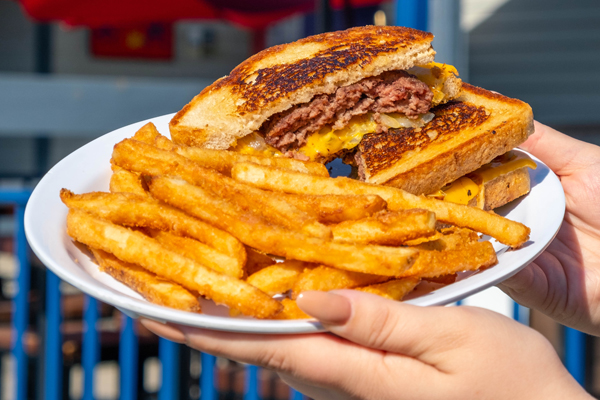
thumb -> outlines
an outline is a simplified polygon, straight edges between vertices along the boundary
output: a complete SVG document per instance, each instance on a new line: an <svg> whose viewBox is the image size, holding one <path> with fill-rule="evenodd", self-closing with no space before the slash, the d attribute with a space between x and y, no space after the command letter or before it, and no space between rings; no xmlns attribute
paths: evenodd
<svg viewBox="0 0 600 400"><path fill-rule="evenodd" d="M464 332L470 328L477 329L472 313L478 313L477 309L468 307L421 307L388 300L372 294L350 290L337 290L329 292L310 291L302 293L297 300L298 306L306 313L318 319L326 329L337 335L362 346L378 350L401 354L415 358L430 365L435 366L441 362L440 356L445 351L461 347L466 336Z"/></svg>
<svg viewBox="0 0 600 400"><path fill-rule="evenodd" d="M541 123L534 121L535 132L522 144L519 147L529 152L538 158L543 162L559 176L568 175L578 169L597 161L600 152L600 148L579 140L575 139Z"/></svg>

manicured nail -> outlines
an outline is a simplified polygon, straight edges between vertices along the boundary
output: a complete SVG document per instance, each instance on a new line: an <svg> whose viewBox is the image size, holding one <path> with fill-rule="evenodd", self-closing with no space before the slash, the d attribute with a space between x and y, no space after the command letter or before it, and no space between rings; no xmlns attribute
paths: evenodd
<svg viewBox="0 0 600 400"><path fill-rule="evenodd" d="M172 326L155 321L150 320L142 318L139 322L143 325L149 330L159 336L171 341L179 343L186 343L186 337L183 332L176 328Z"/></svg>
<svg viewBox="0 0 600 400"><path fill-rule="evenodd" d="M300 294L297 299L297 304L304 312L313 317L318 319L323 325L342 325L347 322L351 315L352 310L349 300L345 297L330 292L312 291L308 291Z"/></svg>

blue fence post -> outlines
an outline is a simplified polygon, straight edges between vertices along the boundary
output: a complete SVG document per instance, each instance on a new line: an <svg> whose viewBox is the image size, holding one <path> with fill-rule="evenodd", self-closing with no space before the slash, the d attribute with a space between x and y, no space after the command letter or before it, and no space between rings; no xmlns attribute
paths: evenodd
<svg viewBox="0 0 600 400"><path fill-rule="evenodd" d="M45 386L44 390L46 399L62 399L62 374L63 370L62 345L62 334L60 329L62 320L60 280L49 268L46 272L46 312L45 357Z"/></svg>
<svg viewBox="0 0 600 400"><path fill-rule="evenodd" d="M518 302L513 302L513 319L525 325L529 325L529 309L517 303Z"/></svg>
<svg viewBox="0 0 600 400"><path fill-rule="evenodd" d="M248 365L246 367L246 388L244 396L244 400L259 400L258 385L258 366Z"/></svg>
<svg viewBox="0 0 600 400"><path fill-rule="evenodd" d="M27 331L29 316L30 263L27 242L25 235L24 222L25 201L16 202L14 217L15 219L15 240L14 249L18 265L17 289L17 293L13 303L12 351L13 358L16 364L15 367L16 376L15 389L15 400L27 399L28 360L28 356L25 349L24 337Z"/></svg>
<svg viewBox="0 0 600 400"><path fill-rule="evenodd" d="M292 388L290 388L290 400L304 400L305 398L305 396L300 392Z"/></svg>
<svg viewBox="0 0 600 400"><path fill-rule="evenodd" d="M216 357L205 353L201 353L201 369L202 369L200 381L201 395L200 400L217 400L217 391L215 387L214 380L214 368Z"/></svg>
<svg viewBox="0 0 600 400"><path fill-rule="evenodd" d="M178 344L174 342L161 338L159 340L159 358L161 362L162 370L162 381L158 397L159 400L168 400L177 399L179 393L178 389L179 355L179 351Z"/></svg>
<svg viewBox="0 0 600 400"><path fill-rule="evenodd" d="M580 385L584 386L585 380L585 365L586 361L585 356L585 334L569 327L564 327L564 335L565 365L567 369Z"/></svg>
<svg viewBox="0 0 600 400"><path fill-rule="evenodd" d="M120 336L119 349L120 390L120 400L133 400L137 399L138 358L138 339L135 327L135 320L122 314L122 324Z"/></svg>
<svg viewBox="0 0 600 400"><path fill-rule="evenodd" d="M99 334L97 330L97 322L99 315L98 302L95 298L85 295L84 325L82 359L82 364L84 372L84 387L83 400L94 400L94 370L99 360L100 350L100 342Z"/></svg>
<svg viewBox="0 0 600 400"><path fill-rule="evenodd" d="M428 22L428 0L396 0L395 26L403 26L423 30L427 30Z"/></svg>

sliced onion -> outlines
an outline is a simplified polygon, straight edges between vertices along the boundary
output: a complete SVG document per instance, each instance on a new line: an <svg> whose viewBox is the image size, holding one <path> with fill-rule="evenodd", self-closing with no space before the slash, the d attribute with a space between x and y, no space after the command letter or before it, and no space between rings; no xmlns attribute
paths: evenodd
<svg viewBox="0 0 600 400"><path fill-rule="evenodd" d="M430 112L423 114L420 117L424 124L431 122L435 116L435 114Z"/></svg>
<svg viewBox="0 0 600 400"><path fill-rule="evenodd" d="M380 114L380 119L381 123L389 128L400 128L401 126L400 122L395 118L387 114Z"/></svg>

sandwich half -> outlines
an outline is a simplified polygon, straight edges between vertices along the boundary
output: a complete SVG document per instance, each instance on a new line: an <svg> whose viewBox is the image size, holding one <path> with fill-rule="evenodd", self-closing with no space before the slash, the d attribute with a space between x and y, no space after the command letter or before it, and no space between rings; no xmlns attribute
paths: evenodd
<svg viewBox="0 0 600 400"><path fill-rule="evenodd" d="M530 106L524 102L463 83L461 94L456 100L434 108L432 120L420 128L407 128L389 129L386 133L366 135L360 143L354 156L360 179L368 182L398 187L414 194L431 194L457 203L477 205L486 209L493 209L527 193L529 189L529 176L527 168L535 168L535 162L521 154L508 152L526 140L533 131L533 116ZM487 186L488 197L484 195ZM504 185L504 192L498 189Z"/></svg>
<svg viewBox="0 0 600 400"><path fill-rule="evenodd" d="M336 157L336 153L357 145L360 140L355 136L366 134L369 129L380 132L387 130L388 124L414 126L425 123L423 118L431 117L429 111L431 107L448 101L459 95L461 83L454 68L433 64L435 53L431 45L433 34L403 27L361 27L338 32L327 33L306 38L293 43L272 47L254 55L234 69L230 74L206 88L178 113L169 124L172 139L179 143L216 149L267 150L274 154L326 162ZM346 127L361 125L361 132L340 132Z"/></svg>
<svg viewBox="0 0 600 400"><path fill-rule="evenodd" d="M533 114L526 103L462 83L454 67L434 62L435 53L431 45L433 34L403 27L362 27L308 37L293 43L272 47L254 55L234 69L230 74L206 88L178 113L170 123L171 136L175 142L187 145L280 157L289 157L326 163L338 157L358 168L359 179L372 183L395 186L415 194L429 195L484 208L495 208L529 191L528 173L524 164L512 170L495 167L511 157L498 158L524 141L533 130ZM495 169L483 178L474 171L495 160L487 169ZM508 196L499 187L507 185L520 188ZM488 178L493 175L496 185L494 191ZM471 185L465 191L456 188ZM459 192L472 193L463 197Z"/></svg>

